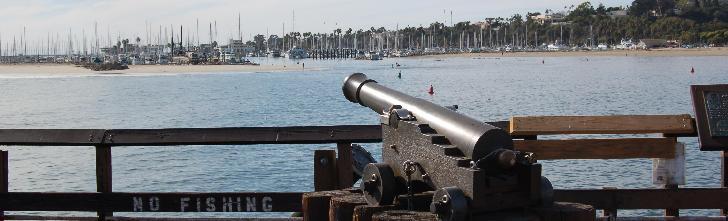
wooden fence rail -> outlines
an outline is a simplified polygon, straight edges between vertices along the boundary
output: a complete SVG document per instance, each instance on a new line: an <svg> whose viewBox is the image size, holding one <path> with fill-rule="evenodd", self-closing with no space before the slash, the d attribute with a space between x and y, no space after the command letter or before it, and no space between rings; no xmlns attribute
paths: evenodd
<svg viewBox="0 0 728 221"><path fill-rule="evenodd" d="M94 146L96 154L96 169L97 193L33 193L15 192L7 193L8 181L7 175L8 159L6 151L0 152L0 179L5 182L0 183L0 220L14 217L3 217L1 211L97 211L99 219L113 218L113 212L301 212L301 201L302 193L251 193L247 192L225 193L128 193L112 192L112 147L129 146L215 145L293 144L337 144L338 160L334 157L331 161L351 165L351 143L370 143L381 142L381 128L377 125L343 125L337 126L252 127L220 128L127 129L0 129L0 146ZM344 180L352 180L352 167L330 167L334 169L335 185L325 188L346 188Z"/></svg>
<svg viewBox="0 0 728 221"><path fill-rule="evenodd" d="M100 219L113 218L113 212L296 212L301 210L301 193L136 193L112 192L111 152L113 147L126 146L220 145L287 144L336 144L338 152L329 151L315 152L314 174L329 176L329 180L315 180L316 190L347 187L351 185L351 167L336 167L335 165L351 165L351 143L378 143L383 139L380 125L344 125L337 126L257 127L215 128L129 129L0 129L0 146L94 146L96 151L97 193L44 193L8 192L7 174L8 154L4 151L0 153L0 216L2 221L2 211L97 211ZM636 158L669 158L674 156L674 150L665 149L675 145L676 137L695 136L693 119L685 115L669 116L623 116L588 119L583 117L539 118L515 118L510 121L489 122L512 132L516 149L535 152L539 160L554 159L613 159ZM578 202L593 205L597 208L614 210L619 209L724 209L728 207L728 188L724 188L727 173L723 172L723 188L607 189L572 190L555 190L555 200ZM632 133L664 133L664 138L599 139L537 140L538 135L571 133L580 134L599 132L619 134ZM628 121L635 121L622 127L614 126L617 118ZM599 127L589 126L584 122L598 122ZM543 127L544 122L551 122L551 127ZM642 128L651 122L657 126Z"/></svg>

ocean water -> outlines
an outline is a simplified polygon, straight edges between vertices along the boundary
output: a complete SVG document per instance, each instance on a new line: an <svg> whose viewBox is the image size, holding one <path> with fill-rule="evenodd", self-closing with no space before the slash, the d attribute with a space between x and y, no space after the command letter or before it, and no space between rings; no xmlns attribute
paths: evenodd
<svg viewBox="0 0 728 221"><path fill-rule="evenodd" d="M307 68L303 71L294 61L279 59L261 59L261 64L286 63L290 71L275 73L221 73L135 76L115 75L61 76L52 75L0 77L0 128L157 128L377 124L378 116L368 109L347 101L340 92L343 79L351 73L362 72L386 86L442 105L459 104L460 112L485 121L500 121L516 115L603 115L626 114L693 114L689 85L728 83L728 57L585 57L517 58L406 58L377 61L329 60L303 60ZM333 145L184 146L166 147L114 147L113 152L113 191L313 191L313 149L334 149ZM94 151L92 147L23 147L5 146L0 148L10 152L10 191L95 191ZM651 188L651 159L628 160L574 160L542 161L544 173L557 188ZM695 138L680 138L686 145L687 187L717 187L720 183L720 162L718 152L700 152ZM662 215L659 209L619 212L626 215ZM681 214L698 215L718 215L718 210L685 211ZM378 157L380 146L366 143L366 148ZM426 93L430 85L434 85L435 95ZM232 214L198 214L204 216L228 216ZM264 214L233 214L245 216L260 216ZM402 64L398 69L391 66L396 63ZM402 80L396 77L401 70Z"/></svg>

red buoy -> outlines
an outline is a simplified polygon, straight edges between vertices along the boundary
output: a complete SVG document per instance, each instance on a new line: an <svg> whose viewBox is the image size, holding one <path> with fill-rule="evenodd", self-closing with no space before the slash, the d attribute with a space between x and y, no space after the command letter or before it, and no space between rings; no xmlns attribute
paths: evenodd
<svg viewBox="0 0 728 221"><path fill-rule="evenodd" d="M430 85L428 92L428 94L433 95L434 94L434 90L433 85Z"/></svg>

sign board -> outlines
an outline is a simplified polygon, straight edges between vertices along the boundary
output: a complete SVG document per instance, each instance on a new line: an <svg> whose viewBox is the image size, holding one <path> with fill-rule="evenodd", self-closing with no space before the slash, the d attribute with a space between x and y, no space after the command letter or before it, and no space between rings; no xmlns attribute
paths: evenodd
<svg viewBox="0 0 728 221"><path fill-rule="evenodd" d="M691 91L695 113L696 124L701 150L706 151L713 151L728 150L728 83L721 85L691 85Z"/></svg>
<svg viewBox="0 0 728 221"><path fill-rule="evenodd" d="M300 211L300 203L301 195L294 193L162 193L131 193L116 197L116 201L125 203L117 203L113 211L136 212L279 212Z"/></svg>

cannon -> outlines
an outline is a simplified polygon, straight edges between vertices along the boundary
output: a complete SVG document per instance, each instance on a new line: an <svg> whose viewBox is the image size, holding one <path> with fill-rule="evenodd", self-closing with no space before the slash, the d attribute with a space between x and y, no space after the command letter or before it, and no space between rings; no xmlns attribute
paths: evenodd
<svg viewBox="0 0 728 221"><path fill-rule="evenodd" d="M409 209L413 209L413 199L415 194L433 194L428 209L443 220L454 221L468 220L475 215L507 210L546 205L552 202L553 189L547 178L541 176L541 165L536 162L533 154L513 150L513 138L504 130L422 99L416 98L383 86L361 73L356 73L347 77L342 88L345 97L350 101L369 108L379 114L383 133L382 162L369 164L363 170L361 187L368 205L377 206L403 204Z"/></svg>

